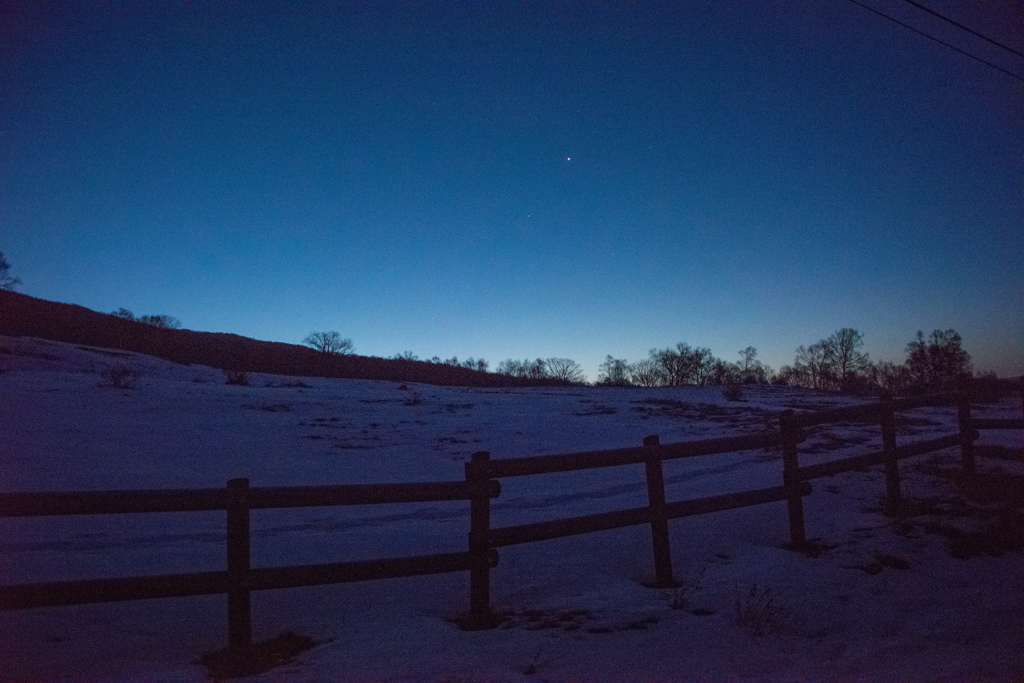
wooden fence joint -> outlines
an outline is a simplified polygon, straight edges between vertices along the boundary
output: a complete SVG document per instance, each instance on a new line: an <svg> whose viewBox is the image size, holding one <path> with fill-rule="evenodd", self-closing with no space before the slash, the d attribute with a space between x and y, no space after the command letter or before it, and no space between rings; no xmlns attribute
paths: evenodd
<svg viewBox="0 0 1024 683"><path fill-rule="evenodd" d="M783 463L783 484L788 492L787 502L790 532L790 546L796 549L803 548L807 543L805 527L797 445L800 438L800 430L795 421L793 410L786 410L780 415L779 424Z"/></svg>
<svg viewBox="0 0 1024 683"><path fill-rule="evenodd" d="M956 394L956 399L959 429L962 464L965 474L970 475L975 474L974 441L977 438L972 419L970 404L970 381L968 376L960 377Z"/></svg>
<svg viewBox="0 0 1024 683"><path fill-rule="evenodd" d="M490 501L493 496L500 493L500 483L490 478L490 452L483 451L472 454L471 459L465 466L465 477L471 495L470 504L470 529L468 537L470 560L470 608L468 616L458 622L465 630L479 630L496 627L498 622L490 606L490 569L497 564L497 554L491 545Z"/></svg>
<svg viewBox="0 0 1024 683"><path fill-rule="evenodd" d="M662 460L658 450L660 442L659 436L654 435L643 438L643 447L647 452L644 460L653 549L655 577L651 587L665 588L672 587L675 583L672 570L670 545Z"/></svg>
<svg viewBox="0 0 1024 683"><path fill-rule="evenodd" d="M882 434L882 452L886 478L886 501L888 506L895 510L899 507L901 500L901 490L896 443L896 435L895 412L892 396L888 391L881 395L879 417Z"/></svg>

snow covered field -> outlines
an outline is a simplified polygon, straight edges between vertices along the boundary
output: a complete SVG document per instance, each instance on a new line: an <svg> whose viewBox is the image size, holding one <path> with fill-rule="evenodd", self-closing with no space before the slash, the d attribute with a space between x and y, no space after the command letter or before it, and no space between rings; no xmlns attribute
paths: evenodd
<svg viewBox="0 0 1024 683"><path fill-rule="evenodd" d="M532 680L1024 680L1024 551L953 558L945 529L978 530L1007 509L1006 500L970 501L955 483L958 448L901 462L904 496L922 501L922 515L896 522L878 510L886 484L880 468L817 480L805 504L808 534L829 548L815 558L787 550L786 508L783 502L671 521L673 567L683 586L675 591L644 587L653 572L649 528L642 526L504 548L492 577L492 602L508 616L501 629L464 633L448 621L468 608L468 573L461 573L253 593L254 636L258 641L290 629L323 642L293 662L252 680L523 681ZM718 388L600 389L463 389L410 384L254 375L249 386L228 386L218 369L174 364L150 357L28 338L0 337L0 491L222 487L229 478L248 476L253 486L460 480L471 452L488 449L493 459L641 445L643 437L657 433L663 443L749 433L771 424L779 411L856 403L858 399L785 388L748 388L745 403L728 403ZM0 680L204 680L198 656L226 642L226 597L210 596L0 612ZM9 583L223 569L223 512L0 519L0 582ZM252 566L284 565L465 550L468 502L254 511ZM499 526L645 505L643 467L630 466L503 480L492 523ZM750 451L665 463L668 501L782 484L778 451ZM1009 505L1020 513L1024 475L1020 431L985 431L978 444L1007 446L979 459L979 470L1013 492ZM800 446L802 465L879 447L878 427L825 424ZM955 409L923 408L901 414L899 443L955 432ZM103 373L115 363L128 363L141 371L135 388L106 387ZM974 408L978 417L1020 417L1019 400Z"/></svg>

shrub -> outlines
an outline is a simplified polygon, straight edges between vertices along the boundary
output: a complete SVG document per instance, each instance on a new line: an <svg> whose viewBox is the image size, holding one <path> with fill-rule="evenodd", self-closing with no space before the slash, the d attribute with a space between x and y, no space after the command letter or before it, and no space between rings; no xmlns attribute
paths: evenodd
<svg viewBox="0 0 1024 683"><path fill-rule="evenodd" d="M124 389L134 389L140 376L138 369L127 363L114 363L101 373L102 381L99 386L105 386Z"/></svg>
<svg viewBox="0 0 1024 683"><path fill-rule="evenodd" d="M723 396L729 401L743 401L744 399L743 386L738 382L730 382L723 385L722 390Z"/></svg>
<svg viewBox="0 0 1024 683"><path fill-rule="evenodd" d="M760 637L772 632L779 632L787 629L787 621L784 607L777 602L771 588L765 587L759 588L755 582L744 596L736 598L736 606L735 623L755 636Z"/></svg>
<svg viewBox="0 0 1024 683"><path fill-rule="evenodd" d="M226 384L230 385L249 386L249 374L247 371L239 370L231 370L225 369L223 371L225 376Z"/></svg>

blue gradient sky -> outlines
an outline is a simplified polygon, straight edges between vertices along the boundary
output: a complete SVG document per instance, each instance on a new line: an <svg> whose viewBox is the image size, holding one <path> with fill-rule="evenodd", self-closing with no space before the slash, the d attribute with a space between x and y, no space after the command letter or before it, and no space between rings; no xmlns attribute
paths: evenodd
<svg viewBox="0 0 1024 683"><path fill-rule="evenodd" d="M186 327L296 343L310 330L339 330L364 354L488 358L568 356L582 363L592 381L605 354L636 360L682 340L732 361L749 344L774 368L793 361L794 350L848 326L860 329L873 359L900 361L917 330L956 328L980 370L1024 374L1024 84L844 1L817 3L546 4L506 3L3 3L0 24L0 246L29 295L101 309L175 315ZM934 1L928 4L1024 52L1024 10L1014 1L967 5ZM1024 61L949 28L896 0L869 3L1024 75Z"/></svg>

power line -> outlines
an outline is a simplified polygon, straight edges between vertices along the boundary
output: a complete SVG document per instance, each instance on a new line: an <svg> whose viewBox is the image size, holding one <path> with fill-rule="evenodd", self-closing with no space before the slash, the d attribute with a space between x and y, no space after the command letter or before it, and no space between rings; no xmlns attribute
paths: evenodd
<svg viewBox="0 0 1024 683"><path fill-rule="evenodd" d="M990 43L1006 50L1018 56L1024 58L1024 53L996 41L972 29L949 18L913 0L903 0L907 3L974 35Z"/></svg>
<svg viewBox="0 0 1024 683"><path fill-rule="evenodd" d="M1001 72L1019 81L1024 82L1024 78L1001 67L978 57L955 46L945 42L918 29L894 18L856 0L848 0L851 2L878 15L955 51L988 66Z"/></svg>

